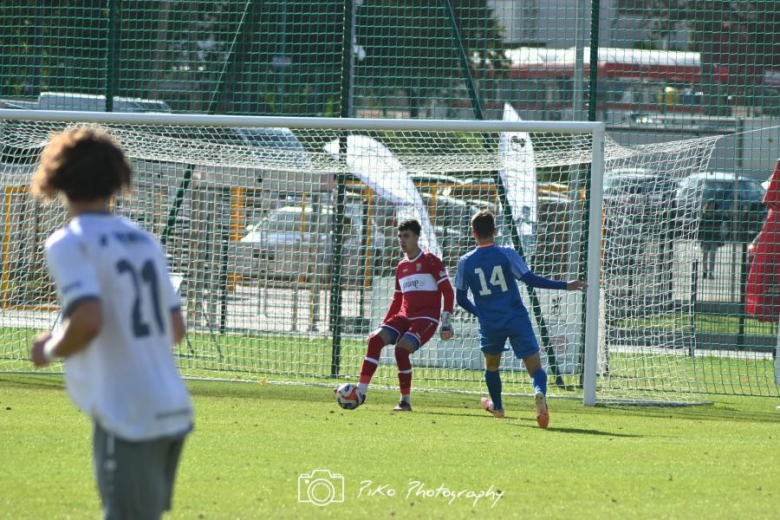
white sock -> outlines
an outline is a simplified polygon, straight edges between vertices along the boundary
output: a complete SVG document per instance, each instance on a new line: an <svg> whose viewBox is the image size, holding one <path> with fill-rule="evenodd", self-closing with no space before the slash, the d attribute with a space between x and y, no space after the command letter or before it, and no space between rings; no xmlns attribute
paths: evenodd
<svg viewBox="0 0 780 520"><path fill-rule="evenodd" d="M405 395L402 394L401 396L401 400L405 402L410 403L410 396L409 394Z"/></svg>
<svg viewBox="0 0 780 520"><path fill-rule="evenodd" d="M357 388L358 392L362 394L366 394L369 385L366 383L358 383Z"/></svg>

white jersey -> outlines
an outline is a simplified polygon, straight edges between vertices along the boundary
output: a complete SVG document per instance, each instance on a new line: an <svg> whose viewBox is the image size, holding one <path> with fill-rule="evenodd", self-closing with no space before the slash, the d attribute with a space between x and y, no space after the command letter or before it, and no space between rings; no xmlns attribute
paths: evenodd
<svg viewBox="0 0 780 520"><path fill-rule="evenodd" d="M47 261L58 291L64 320L79 303L93 298L100 301L104 323L99 334L88 347L65 360L65 378L68 391L75 404L91 416L105 429L126 440L137 441L182 433L192 427L192 410L188 392L178 373L172 350L173 337L170 311L180 309L180 301L172 284L161 247L155 238L129 221L110 214L91 213L79 215L52 235L46 242Z"/></svg>

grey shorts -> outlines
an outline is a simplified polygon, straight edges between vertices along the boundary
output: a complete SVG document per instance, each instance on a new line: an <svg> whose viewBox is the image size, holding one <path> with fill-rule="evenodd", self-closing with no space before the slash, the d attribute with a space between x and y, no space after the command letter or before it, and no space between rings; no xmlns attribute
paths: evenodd
<svg viewBox="0 0 780 520"><path fill-rule="evenodd" d="M164 511L170 511L176 471L187 432L174 436L136 442L122 440L104 429L95 421L94 425L93 448L94 468L105 520L136 519L140 520L160 518Z"/></svg>

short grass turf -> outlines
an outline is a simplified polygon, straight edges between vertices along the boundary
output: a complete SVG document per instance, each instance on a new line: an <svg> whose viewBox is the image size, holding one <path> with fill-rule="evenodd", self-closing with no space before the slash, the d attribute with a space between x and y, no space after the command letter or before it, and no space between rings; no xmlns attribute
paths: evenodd
<svg viewBox="0 0 780 520"><path fill-rule="evenodd" d="M247 519L264 518L628 518L776 518L780 507L780 413L773 398L717 398L713 406L682 408L584 407L578 400L551 400L551 428L544 430L537 428L530 399L510 398L504 403L509 417L497 421L480 410L476 396L415 393L413 414L390 414L396 393L372 391L365 406L351 413L337 408L329 388L190 381L196 413L196 429L187 441L180 467L172 513L167 518ZM91 420L76 410L67 399L60 376L0 375L0 518L99 518L99 506L91 465ZM344 476L344 501L320 507L299 502L299 477L320 468ZM326 498L324 486L311 488L315 498Z"/></svg>

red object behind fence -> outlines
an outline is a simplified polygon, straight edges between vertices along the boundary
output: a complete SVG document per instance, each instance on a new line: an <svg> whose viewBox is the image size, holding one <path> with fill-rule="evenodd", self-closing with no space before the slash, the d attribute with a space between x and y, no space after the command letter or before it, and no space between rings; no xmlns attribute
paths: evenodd
<svg viewBox="0 0 780 520"><path fill-rule="evenodd" d="M750 247L749 252L751 260L746 290L746 312L760 321L777 321L780 316L780 159L779 159L763 201L769 210L766 220L756 240Z"/></svg>

